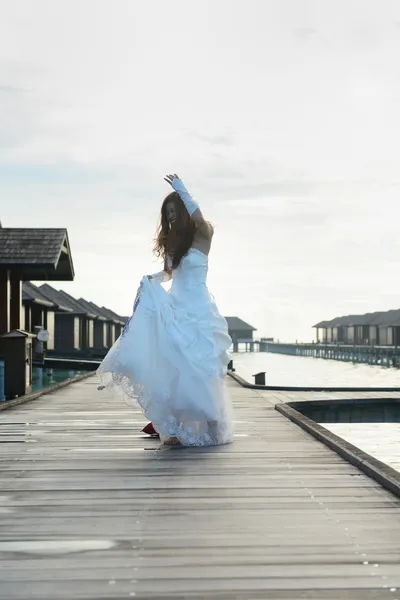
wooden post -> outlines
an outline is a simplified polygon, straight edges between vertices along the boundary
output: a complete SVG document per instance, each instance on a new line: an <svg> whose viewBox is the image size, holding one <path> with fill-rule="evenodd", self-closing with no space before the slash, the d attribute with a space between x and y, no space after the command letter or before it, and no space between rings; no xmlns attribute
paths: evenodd
<svg viewBox="0 0 400 600"><path fill-rule="evenodd" d="M21 329L21 317L22 295L22 285L20 275L15 274L11 272L10 283L10 330Z"/></svg>
<svg viewBox="0 0 400 600"><path fill-rule="evenodd" d="M255 380L255 385L266 385L266 383L265 372L262 372L258 373L253 375L253 376Z"/></svg>
<svg viewBox="0 0 400 600"><path fill-rule="evenodd" d="M10 331L10 275L9 271L0 271L0 334L6 333Z"/></svg>
<svg viewBox="0 0 400 600"><path fill-rule="evenodd" d="M26 304L25 307L25 322L22 328L24 330L30 332L32 331L32 317L31 313L32 309L30 304Z"/></svg>

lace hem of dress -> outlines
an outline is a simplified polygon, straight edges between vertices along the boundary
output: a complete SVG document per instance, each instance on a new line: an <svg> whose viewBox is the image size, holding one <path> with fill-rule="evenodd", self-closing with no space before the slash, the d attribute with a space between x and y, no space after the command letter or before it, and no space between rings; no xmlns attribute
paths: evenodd
<svg viewBox="0 0 400 600"><path fill-rule="evenodd" d="M161 407L167 399L170 392L159 390L157 394L157 406L151 393L146 392L144 386L134 383L123 374L115 373L98 373L103 383L103 387L121 396L128 405L135 408L139 404L146 418L151 421L155 429L159 433L161 441L174 436L185 446L209 446L226 444L231 442L233 438L232 418L228 413L229 403L223 404L223 410L211 421L205 420L181 420L176 416L169 414L163 417L158 410L154 410L155 406Z"/></svg>

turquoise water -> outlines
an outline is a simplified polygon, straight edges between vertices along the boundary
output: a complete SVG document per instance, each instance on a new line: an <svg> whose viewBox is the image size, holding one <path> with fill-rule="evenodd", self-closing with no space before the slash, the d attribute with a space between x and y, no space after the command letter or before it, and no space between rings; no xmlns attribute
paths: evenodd
<svg viewBox="0 0 400 600"><path fill-rule="evenodd" d="M45 369L34 367L33 370L32 391L37 391L44 388L48 387L60 382L74 377L78 375L86 373L86 371L82 371L62 369Z"/></svg>
<svg viewBox="0 0 400 600"><path fill-rule="evenodd" d="M32 391L37 391L73 377L77 375L86 373L86 371L82 371L62 369L45 369L34 367L33 370L32 387ZM4 392L4 361L0 360L0 401L5 401Z"/></svg>

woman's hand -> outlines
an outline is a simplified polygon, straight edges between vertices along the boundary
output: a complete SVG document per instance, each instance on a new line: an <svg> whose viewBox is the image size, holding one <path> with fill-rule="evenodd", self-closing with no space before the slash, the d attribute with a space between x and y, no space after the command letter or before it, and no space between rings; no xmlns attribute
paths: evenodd
<svg viewBox="0 0 400 600"><path fill-rule="evenodd" d="M178 193L183 202L190 217L195 224L202 235L208 239L211 239L213 235L213 229L210 223L205 220L198 204L190 194L177 174L169 174L164 177L165 181L170 184L173 189Z"/></svg>
<svg viewBox="0 0 400 600"><path fill-rule="evenodd" d="M174 179L180 179L178 175L176 174L169 174L164 177L164 180L172 186L172 181L173 183Z"/></svg>

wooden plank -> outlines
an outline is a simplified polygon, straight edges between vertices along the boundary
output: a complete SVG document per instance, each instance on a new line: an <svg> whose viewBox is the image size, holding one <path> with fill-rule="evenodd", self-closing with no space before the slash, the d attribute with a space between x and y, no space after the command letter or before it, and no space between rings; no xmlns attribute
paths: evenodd
<svg viewBox="0 0 400 600"><path fill-rule="evenodd" d="M400 501L273 409L277 401L319 399L322 394L247 391L228 379L235 405L236 433L234 444L215 448L167 448L139 433L144 421L140 411L131 409L120 400L96 391L97 379L93 377L0 414L0 568L1 600L14 600L25 597L43 600L135 598L335 598L362 599L400 598L395 592L400 585Z"/></svg>

